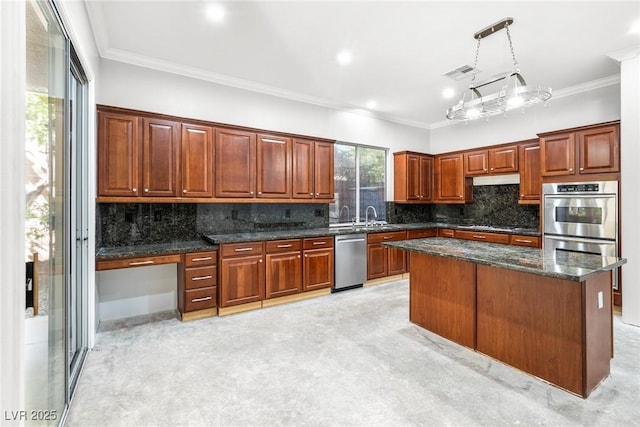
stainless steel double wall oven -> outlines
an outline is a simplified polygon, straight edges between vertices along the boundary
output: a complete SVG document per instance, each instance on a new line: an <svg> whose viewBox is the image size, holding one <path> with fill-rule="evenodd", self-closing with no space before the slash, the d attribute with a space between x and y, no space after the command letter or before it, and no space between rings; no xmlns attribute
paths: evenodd
<svg viewBox="0 0 640 427"><path fill-rule="evenodd" d="M598 182L563 183L544 183L542 188L543 198L543 248L546 253L553 253L561 251L590 253L605 256L618 256L618 181L600 181ZM617 271L613 273L613 288L618 289Z"/></svg>

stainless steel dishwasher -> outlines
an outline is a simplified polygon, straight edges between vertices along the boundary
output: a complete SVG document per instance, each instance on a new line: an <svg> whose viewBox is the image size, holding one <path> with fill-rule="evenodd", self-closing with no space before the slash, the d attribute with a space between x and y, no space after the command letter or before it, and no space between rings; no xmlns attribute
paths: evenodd
<svg viewBox="0 0 640 427"><path fill-rule="evenodd" d="M367 243L366 234L335 235L335 271L334 292L357 287L361 287L366 280L367 276Z"/></svg>

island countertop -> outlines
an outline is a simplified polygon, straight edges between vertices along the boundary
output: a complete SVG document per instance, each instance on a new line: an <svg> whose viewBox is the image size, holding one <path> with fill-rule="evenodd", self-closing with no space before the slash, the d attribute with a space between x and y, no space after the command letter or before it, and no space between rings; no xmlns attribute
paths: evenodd
<svg viewBox="0 0 640 427"><path fill-rule="evenodd" d="M401 249L408 251L492 266L512 270L539 275L580 282L595 274L621 266L628 261L624 258L611 257L571 252L558 252L554 254L545 254L542 249L446 238L427 238L383 243L383 246Z"/></svg>

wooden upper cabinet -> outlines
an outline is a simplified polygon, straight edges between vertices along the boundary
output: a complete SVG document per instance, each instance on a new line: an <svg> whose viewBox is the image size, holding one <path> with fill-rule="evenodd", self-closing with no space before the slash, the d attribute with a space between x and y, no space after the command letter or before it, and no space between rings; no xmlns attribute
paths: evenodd
<svg viewBox="0 0 640 427"><path fill-rule="evenodd" d="M133 115L104 112L98 112L98 196L118 196L135 197L140 195L139 176L140 144L140 133L139 118Z"/></svg>
<svg viewBox="0 0 640 427"><path fill-rule="evenodd" d="M323 199L330 200L334 199L334 144L327 142L317 142L316 140L314 150L314 184L315 190L314 197L317 199Z"/></svg>
<svg viewBox="0 0 640 427"><path fill-rule="evenodd" d="M440 155L435 157L435 202L444 203L463 203L472 201L472 178L465 178L463 162L463 154Z"/></svg>
<svg viewBox="0 0 640 427"><path fill-rule="evenodd" d="M295 199L334 199L334 143L314 141L305 139L293 139L292 184L292 197Z"/></svg>
<svg viewBox="0 0 640 427"><path fill-rule="evenodd" d="M154 197L178 197L178 183L180 138L180 123L165 120L144 118L143 123L143 175L143 196Z"/></svg>
<svg viewBox="0 0 640 427"><path fill-rule="evenodd" d="M464 174L467 176L473 176L484 175L489 173L488 159L489 159L488 150L484 149L485 150L480 150L465 152L463 156L464 162Z"/></svg>
<svg viewBox="0 0 640 427"><path fill-rule="evenodd" d="M579 171L581 174L614 172L619 172L619 126L614 125L577 132L577 141L579 153Z"/></svg>
<svg viewBox="0 0 640 427"><path fill-rule="evenodd" d="M255 198L256 168L256 134L242 131L220 128L215 130L215 197L240 198Z"/></svg>
<svg viewBox="0 0 640 427"><path fill-rule="evenodd" d="M464 164L465 176L478 176L490 174L495 174L514 173L518 171L518 146L515 144L513 145L497 147L486 149L469 151L464 153Z"/></svg>
<svg viewBox="0 0 640 427"><path fill-rule="evenodd" d="M587 127L569 130L557 133L540 134L541 158L541 176L566 176L586 174L615 173L620 171L619 134L619 123L596 125Z"/></svg>
<svg viewBox="0 0 640 427"><path fill-rule="evenodd" d="M575 175L575 134L572 132L546 136L540 139L541 159L541 176L547 176L570 175Z"/></svg>
<svg viewBox="0 0 640 427"><path fill-rule="evenodd" d="M509 173L513 173L518 172L519 163L518 162L518 144L492 148L488 150L489 170L490 174Z"/></svg>
<svg viewBox="0 0 640 427"><path fill-rule="evenodd" d="M180 194L184 197L213 197L213 140L214 134L213 129L209 127L183 123L182 127L181 150L181 179L182 189Z"/></svg>
<svg viewBox="0 0 640 427"><path fill-rule="evenodd" d="M292 166L291 143L291 139L286 137L258 134L257 137L257 197L262 198L291 198L291 170Z"/></svg>
<svg viewBox="0 0 640 427"><path fill-rule="evenodd" d="M410 152L402 152L398 153L394 153L394 200L398 202L421 203L433 201L433 156Z"/></svg>
<svg viewBox="0 0 640 427"><path fill-rule="evenodd" d="M519 163L520 189L519 204L539 204L541 197L540 155L540 146L538 141L534 140L533 142L519 145Z"/></svg>

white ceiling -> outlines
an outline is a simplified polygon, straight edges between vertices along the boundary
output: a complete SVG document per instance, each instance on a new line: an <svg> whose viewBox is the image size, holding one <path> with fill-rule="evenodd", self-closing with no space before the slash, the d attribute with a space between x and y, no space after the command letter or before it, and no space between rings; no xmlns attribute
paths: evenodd
<svg viewBox="0 0 640 427"><path fill-rule="evenodd" d="M640 45L640 35L629 31L640 20L640 1L557 1L551 2L529 1L492 2L476 1L218 1L225 9L224 22L216 24L206 20L206 1L104 1L88 0L86 4L101 57L172 72L260 92L342 109L365 109L371 99L378 105L366 113L414 126L435 127L442 124L446 109L456 102L469 84L470 76L458 82L442 75L463 64L473 65L476 47L475 32L505 17L514 17L511 33L519 67L528 84L552 87L556 96L618 82L619 64L606 54ZM513 69L505 30L481 41L477 82ZM339 66L335 57L342 48L351 51L353 58L348 66ZM444 99L441 92L447 86L457 90L453 99Z"/></svg>

